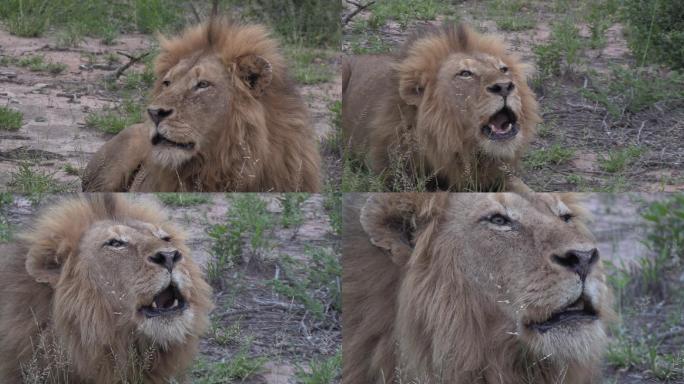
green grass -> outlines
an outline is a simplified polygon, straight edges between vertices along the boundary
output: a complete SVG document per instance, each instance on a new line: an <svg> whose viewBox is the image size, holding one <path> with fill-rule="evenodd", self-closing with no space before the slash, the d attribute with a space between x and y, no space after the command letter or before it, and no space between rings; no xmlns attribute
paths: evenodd
<svg viewBox="0 0 684 384"><path fill-rule="evenodd" d="M329 62L336 54L336 52L329 50L318 49L307 47L301 44L296 45L289 45L285 47L285 51L286 57L295 65L291 68L294 77L298 83L306 85L316 84L331 81L335 74L332 67Z"/></svg>
<svg viewBox="0 0 684 384"><path fill-rule="evenodd" d="M330 223L334 233L339 236L342 232L342 192L333 190L325 192L324 207L329 216Z"/></svg>
<svg viewBox="0 0 684 384"><path fill-rule="evenodd" d="M538 75L544 78L562 75L570 70L580 62L580 55L585 44L582 40L579 34L579 30L575 25L572 17L566 17L553 25L550 39L547 43L536 46L533 50L537 57Z"/></svg>
<svg viewBox="0 0 684 384"><path fill-rule="evenodd" d="M599 158L599 167L606 172L613 173L618 173L624 171L632 164L637 161L644 152L644 149L635 146L631 146L626 148L612 150L605 156Z"/></svg>
<svg viewBox="0 0 684 384"><path fill-rule="evenodd" d="M54 178L54 174L47 173L39 170L34 169L31 165L24 163L19 165L18 171L10 173L10 179L8 186L11 192L28 195L33 202L37 202L44 196L48 194L52 194L64 192L65 188Z"/></svg>
<svg viewBox="0 0 684 384"><path fill-rule="evenodd" d="M295 374L298 384L329 384L338 380L341 374L342 358L341 352L335 355L326 359L318 360L312 360L309 364L308 370L298 366Z"/></svg>
<svg viewBox="0 0 684 384"><path fill-rule="evenodd" d="M12 227L7 217L7 212L6 210L9 205L11 205L14 199L12 194L4 192L0 192L0 243L6 243L10 241L12 237Z"/></svg>
<svg viewBox="0 0 684 384"><path fill-rule="evenodd" d="M244 349L236 354L227 358L227 361L215 362L208 362L202 359L198 360L193 369L193 383L202 384L221 384L231 382L242 382L261 371L267 359L263 357L253 357L249 355L247 351Z"/></svg>
<svg viewBox="0 0 684 384"><path fill-rule="evenodd" d="M68 66L62 63L56 63L46 59L40 55L31 55L27 56L23 56L19 58L3 57L3 65L16 65L23 68L26 68L33 72L46 72L55 75L60 74L66 70Z"/></svg>
<svg viewBox="0 0 684 384"><path fill-rule="evenodd" d="M396 21L402 28L406 28L410 23L421 20L433 20L439 15L452 13L452 9L446 2L438 0L384 0L377 2L369 8L372 12L367 25L373 29L377 29L385 25L391 20Z"/></svg>
<svg viewBox="0 0 684 384"><path fill-rule="evenodd" d="M66 49L71 48L78 47L84 39L84 34L83 30L79 24L75 23L69 23L61 30L56 34L56 47L59 49Z"/></svg>
<svg viewBox="0 0 684 384"><path fill-rule="evenodd" d="M384 41L381 36L364 33L362 34L355 34L350 45L350 49L352 53L357 55L366 54L379 54L391 52L392 45Z"/></svg>
<svg viewBox="0 0 684 384"><path fill-rule="evenodd" d="M530 4L524 0L490 0L487 4L488 17L494 18L497 24L498 28L504 31L520 31L530 29L535 27L537 21L533 16L525 12L530 9Z"/></svg>
<svg viewBox="0 0 684 384"><path fill-rule="evenodd" d="M0 107L0 130L16 131L20 129L22 125L23 114L19 111L14 110L8 107Z"/></svg>
<svg viewBox="0 0 684 384"><path fill-rule="evenodd" d="M141 102L137 102L133 100L128 99L118 106L114 108L106 108L98 112L92 112L86 116L85 121L87 127L94 128L107 133L114 134L118 133L130 125L143 121L143 107Z"/></svg>
<svg viewBox="0 0 684 384"><path fill-rule="evenodd" d="M630 47L633 51L639 65L644 65L650 63L662 63L677 69L684 69L684 2L672 0L623 0L624 8L622 13L627 24L627 36Z"/></svg>
<svg viewBox="0 0 684 384"><path fill-rule="evenodd" d="M281 224L284 228L299 227L303 222L304 217L301 208L302 203L306 201L309 197L309 193L285 193L280 200L283 210L281 216Z"/></svg>
<svg viewBox="0 0 684 384"><path fill-rule="evenodd" d="M655 103L668 102L681 102L684 98L684 74L673 72L665 74L646 68L624 68L620 66L613 66L610 77L592 89L585 89L581 90L583 96L592 101L596 102L605 107L613 118L618 118L625 113L637 113L652 107Z"/></svg>
<svg viewBox="0 0 684 384"><path fill-rule="evenodd" d="M179 207L183 207L199 205L210 203L211 199L210 195L199 193L157 193L156 195L159 200L164 204L170 206Z"/></svg>
<svg viewBox="0 0 684 384"><path fill-rule="evenodd" d="M331 249L319 247L310 247L306 249L307 261L298 260L286 255L281 256L280 261L284 278L271 280L269 284L277 293L289 299L301 303L316 319L323 320L331 310L341 310L341 292L340 287L341 266L338 254Z"/></svg>
<svg viewBox="0 0 684 384"><path fill-rule="evenodd" d="M559 165L567 162L573 158L574 154L574 150L570 148L565 147L560 144L555 144L548 148L542 148L528 152L524 159L524 161L527 167L533 169L541 169L551 165Z"/></svg>

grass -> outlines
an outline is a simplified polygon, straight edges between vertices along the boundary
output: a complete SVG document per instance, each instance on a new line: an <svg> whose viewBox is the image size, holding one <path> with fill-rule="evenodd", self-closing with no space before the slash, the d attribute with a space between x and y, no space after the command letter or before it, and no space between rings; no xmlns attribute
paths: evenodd
<svg viewBox="0 0 684 384"><path fill-rule="evenodd" d="M8 220L7 215L6 208L11 205L14 199L12 194L4 192L0 192L0 243L6 243L10 241L12 237L12 227Z"/></svg>
<svg viewBox="0 0 684 384"><path fill-rule="evenodd" d="M12 109L8 107L0 107L0 130L16 131L20 129L22 125L23 114L19 111Z"/></svg>
<svg viewBox="0 0 684 384"><path fill-rule="evenodd" d="M54 178L54 174L47 173L33 168L32 166L26 163L21 163L16 172L10 173L10 179L8 186L11 192L27 195L34 203L40 200L44 195L64 192L65 188Z"/></svg>
<svg viewBox="0 0 684 384"><path fill-rule="evenodd" d="M82 28L79 24L75 23L69 23L61 30L56 34L56 41L55 41L57 49L66 49L71 48L78 47L84 39L84 33Z"/></svg>
<svg viewBox="0 0 684 384"><path fill-rule="evenodd" d="M202 384L217 384L229 382L242 382L262 370L264 365L268 360L263 357L250 357L245 348L225 361L210 363L200 358L193 368L193 383Z"/></svg>
<svg viewBox="0 0 684 384"><path fill-rule="evenodd" d="M570 148L565 147L557 143L548 148L542 148L528 152L524 158L524 161L527 167L533 169L541 169L550 165L560 165L565 163L572 159L574 155L574 150Z"/></svg>
<svg viewBox="0 0 684 384"><path fill-rule="evenodd" d="M106 133L115 134L120 132L127 127L133 124L143 121L143 108L142 104L131 99L126 99L118 106L114 108L106 108L98 112L92 112L86 116L85 121L87 127L94 128Z"/></svg>
<svg viewBox="0 0 684 384"><path fill-rule="evenodd" d="M226 223L212 225L207 232L213 243L210 251L212 258L207 265L207 273L209 281L216 285L222 286L225 269L233 268L241 263L244 255L243 236L248 238L248 244L253 255L257 255L259 251L268 247L269 243L265 235L273 226L272 214L267 211L266 202L255 195L247 193L248 194L231 194L231 206L226 215Z"/></svg>
<svg viewBox="0 0 684 384"><path fill-rule="evenodd" d="M598 85L593 89L581 90L583 96L605 107L613 118L619 118L625 113L637 113L647 109L658 103L672 101L676 102L684 100L684 75L676 72L664 73L659 73L652 69L644 68L624 68L620 66L614 66L611 71L611 75L602 85Z"/></svg>
<svg viewBox="0 0 684 384"><path fill-rule="evenodd" d="M551 36L548 43L538 45L532 49L537 57L538 76L542 79L545 79L562 75L569 72L573 67L579 63L580 57L584 44L579 34L579 30L575 25L572 17L565 17L562 21L553 24Z"/></svg>
<svg viewBox="0 0 684 384"><path fill-rule="evenodd" d="M303 222L304 217L301 208L301 204L309 198L309 193L285 193L280 200L283 209L281 217L281 225L285 228L299 227Z"/></svg>
<svg viewBox="0 0 684 384"><path fill-rule="evenodd" d="M637 161L644 152L644 149L635 146L631 146L626 148L612 150L605 156L601 156L599 159L599 166L603 171L611 173L618 173L624 171L632 164Z"/></svg>
<svg viewBox="0 0 684 384"><path fill-rule="evenodd" d="M285 52L286 56L294 65L291 69L294 77L299 84L310 85L331 81L335 74L332 66L328 63L337 53L333 51L307 47L301 44L289 45L285 47Z"/></svg>
<svg viewBox="0 0 684 384"><path fill-rule="evenodd" d="M24 68L26 68L33 72L46 72L53 75L58 75L65 71L69 67L62 63L56 63L46 59L40 55L29 55L18 58L14 58L5 56L2 61L2 65L15 65Z"/></svg>
<svg viewBox="0 0 684 384"><path fill-rule="evenodd" d="M308 370L298 366L295 375L298 384L329 384L338 381L341 374L342 358L341 352L335 355L323 360L314 360L309 363Z"/></svg>
<svg viewBox="0 0 684 384"><path fill-rule="evenodd" d="M330 191L325 193L324 207L329 217L330 223L334 233L339 236L342 232L342 200L343 196L341 191Z"/></svg>
<svg viewBox="0 0 684 384"><path fill-rule="evenodd" d="M498 28L504 31L520 31L530 29L535 27L536 21L533 16L525 12L529 4L524 0L490 0L487 4L488 16L494 18L497 24Z"/></svg>
<svg viewBox="0 0 684 384"><path fill-rule="evenodd" d="M420 20L433 20L439 15L448 14L452 13L451 8L446 2L438 0L386 0L376 3L368 8L373 12L368 20L367 26L372 29L377 29L387 24L390 20L395 21L399 24L401 28L406 28L412 22Z"/></svg>
<svg viewBox="0 0 684 384"><path fill-rule="evenodd" d="M156 195L159 200L164 204L168 206L179 207L185 207L205 204L209 203L211 199L210 195L199 193L157 193Z"/></svg>

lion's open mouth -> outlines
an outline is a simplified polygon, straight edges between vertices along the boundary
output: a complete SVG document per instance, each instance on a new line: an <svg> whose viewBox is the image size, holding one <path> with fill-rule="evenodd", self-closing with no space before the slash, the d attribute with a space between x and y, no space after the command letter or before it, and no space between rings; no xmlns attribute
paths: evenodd
<svg viewBox="0 0 684 384"><path fill-rule="evenodd" d="M599 318L597 311L592 306L590 301L581 296L579 299L555 313L545 321L532 323L528 325L529 328L539 332L544 333L550 330L558 327L567 326L578 325L582 323L591 323Z"/></svg>
<svg viewBox="0 0 684 384"><path fill-rule="evenodd" d="M176 286L172 283L154 297L151 304L141 307L140 311L144 314L146 318L152 318L162 316L171 316L182 313L187 308L187 304L184 298Z"/></svg>
<svg viewBox="0 0 684 384"><path fill-rule="evenodd" d="M517 122L517 117L513 111L505 105L501 110L496 113L489 119L488 123L483 126L481 130L484 135L491 140L498 141L502 141L510 139L516 136L519 130Z"/></svg>
<svg viewBox="0 0 684 384"><path fill-rule="evenodd" d="M189 150L193 149L195 144L191 142L189 143L181 143L173 141L169 139L157 132L153 137L151 141L153 146L161 145L175 147L182 149Z"/></svg>

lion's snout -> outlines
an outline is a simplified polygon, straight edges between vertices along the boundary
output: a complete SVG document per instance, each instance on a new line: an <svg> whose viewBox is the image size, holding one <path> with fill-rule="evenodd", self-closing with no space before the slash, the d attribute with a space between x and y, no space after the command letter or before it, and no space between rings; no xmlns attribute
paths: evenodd
<svg viewBox="0 0 684 384"><path fill-rule="evenodd" d="M148 261L164 268L171 272L178 262L182 259L182 254L176 249L171 250L161 250L148 257Z"/></svg>

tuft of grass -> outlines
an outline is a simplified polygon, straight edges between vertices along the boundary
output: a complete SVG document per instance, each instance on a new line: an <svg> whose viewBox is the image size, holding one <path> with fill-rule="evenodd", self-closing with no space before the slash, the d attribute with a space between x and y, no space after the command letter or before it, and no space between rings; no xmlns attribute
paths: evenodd
<svg viewBox="0 0 684 384"><path fill-rule="evenodd" d="M437 0L386 0L376 3L369 8L372 12L368 22L368 27L375 29L382 27L390 20L396 21L402 28L406 28L411 22L422 20L434 20L439 14L448 14L452 13L449 5L445 2Z"/></svg>
<svg viewBox="0 0 684 384"><path fill-rule="evenodd" d="M342 230L342 192L334 190L325 193L324 207L327 212L329 216L330 223L334 233L341 236Z"/></svg>
<svg viewBox="0 0 684 384"><path fill-rule="evenodd" d="M37 202L44 196L48 194L53 194L63 192L65 188L54 178L54 174L50 174L42 171L33 169L28 163L21 163L17 171L10 174L10 179L8 186L12 192L27 195L33 202Z"/></svg>
<svg viewBox="0 0 684 384"><path fill-rule="evenodd" d="M656 62L665 64L677 69L684 69L684 2L671 0L624 0L624 9L623 14L628 26L627 36L630 47L634 53L639 65Z"/></svg>
<svg viewBox="0 0 684 384"><path fill-rule="evenodd" d="M63 171L67 174L73 176L80 176L82 172L82 170L76 167L69 163L68 163L63 166Z"/></svg>
<svg viewBox="0 0 684 384"><path fill-rule="evenodd" d="M392 45L384 41L381 36L372 34L367 34L364 30L364 34L355 38L351 43L350 49L352 53L357 55L366 54L378 54L387 53L391 51Z"/></svg>
<svg viewBox="0 0 684 384"><path fill-rule="evenodd" d="M271 280L269 284L277 293L300 303L317 319L322 320L333 310L337 311L341 310L341 287L340 283L341 267L338 254L331 249L320 247L308 247L305 252L309 260L305 262L296 260L286 255L280 258L284 278Z"/></svg>
<svg viewBox="0 0 684 384"><path fill-rule="evenodd" d="M164 204L170 206L179 207L183 207L206 204L211 201L210 195L199 193L157 193L156 195L159 200Z"/></svg>
<svg viewBox="0 0 684 384"><path fill-rule="evenodd" d="M23 114L19 111L14 110L8 107L0 107L0 130L16 131L20 129L22 125Z"/></svg>
<svg viewBox="0 0 684 384"><path fill-rule="evenodd" d="M18 66L23 68L27 68L33 72L46 72L55 75L59 74L63 72L68 68L65 64L61 63L57 63L50 61L46 61L44 57L39 55L33 55L29 56L22 57L18 59L9 59L9 63L14 64Z"/></svg>
<svg viewBox="0 0 684 384"><path fill-rule="evenodd" d="M283 208L281 219L281 223L283 227L288 228L294 227L297 228L303 223L304 216L301 210L301 204L309 198L309 193L285 193L280 200Z"/></svg>
<svg viewBox="0 0 684 384"><path fill-rule="evenodd" d="M341 374L342 360L342 356L340 352L335 355L323 360L314 360L309 363L309 368L305 369L301 367L297 367L295 374L298 383L303 384L329 384L338 381Z"/></svg>
<svg viewBox="0 0 684 384"><path fill-rule="evenodd" d="M604 86L598 86L592 90L585 89L581 90L582 95L588 99L604 106L613 118L618 118L625 112L636 113L646 109L659 102L680 101L684 98L684 74L673 72L666 74L657 73L650 69L646 68L629 69L618 66L613 66L610 77Z"/></svg>
<svg viewBox="0 0 684 384"><path fill-rule="evenodd" d="M83 41L84 37L84 33L82 28L79 24L75 23L68 24L61 30L56 34L56 47L59 49L64 49L76 47Z"/></svg>
<svg viewBox="0 0 684 384"><path fill-rule="evenodd" d="M106 108L99 112L93 112L86 116L85 121L87 127L95 128L106 133L115 134L120 132L124 129L129 126L143 121L143 107L141 103L128 99L118 106L110 109Z"/></svg>
<svg viewBox="0 0 684 384"><path fill-rule="evenodd" d="M203 384L214 384L230 382L243 382L263 369L263 365L267 362L267 358L263 357L251 357L245 348L229 358L228 361L209 363L204 360L199 360L193 369L194 383Z"/></svg>
<svg viewBox="0 0 684 384"><path fill-rule="evenodd" d="M525 164L532 169L541 169L550 165L559 165L565 163L573 158L574 154L574 150L563 146L559 144L555 144L548 148L543 148L528 152L524 159Z"/></svg>
<svg viewBox="0 0 684 384"><path fill-rule="evenodd" d="M488 10L494 18L497 24L498 28L504 31L519 31L533 28L536 24L536 20L530 15L524 12L526 7L529 5L527 1L523 0L490 0L487 5Z"/></svg>
<svg viewBox="0 0 684 384"><path fill-rule="evenodd" d="M623 149L612 150L605 156L601 156L599 159L599 165L602 170L611 173L618 173L623 171L640 158L644 151L642 148L635 146L631 146Z"/></svg>
<svg viewBox="0 0 684 384"><path fill-rule="evenodd" d="M579 30L569 16L560 21L553 26L551 37L547 43L536 46L533 50L537 57L537 64L539 71L539 75L543 78L547 78L561 75L567 72L575 65L579 63L580 55L584 44L579 34Z"/></svg>
<svg viewBox="0 0 684 384"><path fill-rule="evenodd" d="M329 66L329 60L335 55L334 51L313 48L307 47L302 44L294 44L285 47L285 53L288 59L294 63L293 72L293 76L299 83L307 85L322 83L331 81L334 75L331 64Z"/></svg>
<svg viewBox="0 0 684 384"><path fill-rule="evenodd" d="M6 243L10 241L12 237L12 227L8 219L6 210L8 206L12 204L14 199L12 194L4 192L0 192L0 243Z"/></svg>

